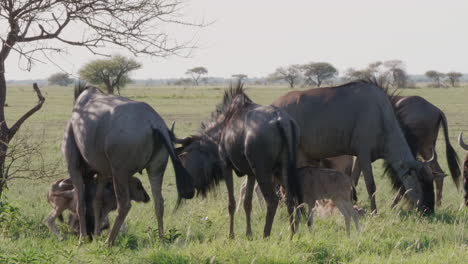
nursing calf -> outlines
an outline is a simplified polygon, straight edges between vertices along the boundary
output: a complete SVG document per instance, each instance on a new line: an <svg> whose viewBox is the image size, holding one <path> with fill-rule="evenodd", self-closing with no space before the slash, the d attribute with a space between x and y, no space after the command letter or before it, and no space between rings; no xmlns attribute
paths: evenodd
<svg viewBox="0 0 468 264"><path fill-rule="evenodd" d="M68 179L61 179L53 183L50 188L47 195L48 201L53 209L44 222L54 234L62 240L64 239L59 233L55 224L55 221L58 217L60 221L63 221L62 213L67 210L71 211L68 223L72 230L79 232L79 227L77 224L77 216L76 211L77 205L76 194L71 179L67 178ZM117 210L117 204L112 180L108 180L105 184L101 203L102 205L99 215L100 215L100 230L108 226L108 220L107 215L112 211ZM139 202L149 202L149 197L142 185L141 181L135 177L131 177L129 183L130 195L130 199ZM87 205L91 206L95 197L96 187L96 182L92 181L87 187L89 191L87 197ZM88 224L92 224L95 219L87 219ZM92 210L87 210L88 217L92 216Z"/></svg>
<svg viewBox="0 0 468 264"><path fill-rule="evenodd" d="M311 230L313 223L313 213L312 209L316 206L316 201L323 199L331 199L336 206L345 218L346 232L349 237L350 233L350 223L352 218L355 224L357 230L359 233L358 213L353 207L351 200L352 190L352 184L350 178L343 173L336 170L323 168L311 167L309 166L298 169L298 175L299 181L302 187L303 199L304 203L307 204L309 209L307 225Z"/></svg>

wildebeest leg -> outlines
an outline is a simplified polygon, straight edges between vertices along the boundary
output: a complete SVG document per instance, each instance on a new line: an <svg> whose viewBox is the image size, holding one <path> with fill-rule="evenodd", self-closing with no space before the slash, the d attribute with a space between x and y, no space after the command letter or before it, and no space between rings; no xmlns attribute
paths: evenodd
<svg viewBox="0 0 468 264"><path fill-rule="evenodd" d="M403 197L405 193L405 190L403 186L401 187L400 187L398 192L393 201L391 207L392 209L396 207L396 206L400 201Z"/></svg>
<svg viewBox="0 0 468 264"><path fill-rule="evenodd" d="M256 174L258 184L261 190L266 202L267 208L266 220L264 230L264 237L270 236L271 231L273 222L278 204L278 198L276 194L273 182L271 178L272 173L266 173L262 170L258 168L255 168L255 176Z"/></svg>
<svg viewBox="0 0 468 264"><path fill-rule="evenodd" d="M95 220L95 227L94 234L96 235L100 235L102 229L101 228L101 212L103 197L104 185L105 181L103 176L98 176L97 179L96 193L93 202L93 208Z"/></svg>
<svg viewBox="0 0 468 264"><path fill-rule="evenodd" d="M430 160L432 157L433 159L429 164L430 167L432 171L432 174L436 188L436 200L437 206L441 206L442 194L444 177L445 175L438 162L437 157L437 153L436 153L434 148L432 146L431 148L425 149L421 151L421 156L422 156L424 160Z"/></svg>
<svg viewBox="0 0 468 264"><path fill-rule="evenodd" d="M75 197L77 204L76 212L78 216L80 229L80 243L87 237L86 222L85 216L86 212L84 194L84 182L83 178L84 167L85 164L77 147L72 128L70 122L67 126L67 130L64 137L63 146L63 152L68 165L67 168L75 190Z"/></svg>
<svg viewBox="0 0 468 264"><path fill-rule="evenodd" d="M230 217L230 221L229 236L230 238L234 238L234 217L236 206L234 194L234 190L232 174L232 170L226 170L224 171L225 175L225 179L226 185L228 192L228 209Z"/></svg>
<svg viewBox="0 0 468 264"><path fill-rule="evenodd" d="M246 188L248 179L247 177L242 183L239 190L239 195L238 202L236 207L236 211L237 213L240 208L242 203L245 199L246 192Z"/></svg>
<svg viewBox="0 0 468 264"><path fill-rule="evenodd" d="M246 236L250 237L252 235L251 224L251 220L252 202L253 194L255 183L255 177L252 175L248 175L247 178L247 182L245 187L244 208L246 215L246 224L247 222L246 231Z"/></svg>
<svg viewBox="0 0 468 264"><path fill-rule="evenodd" d="M44 221L44 224L48 226L48 227L60 240L64 240L63 236L59 233L55 224L55 221L58 215L62 214L62 213L64 210L64 208L55 208Z"/></svg>
<svg viewBox="0 0 468 264"><path fill-rule="evenodd" d="M444 177L440 175L434 175L434 180L436 187L436 202L437 206L441 206L442 194L443 189L443 185Z"/></svg>
<svg viewBox="0 0 468 264"><path fill-rule="evenodd" d="M361 170L359 164L358 157L354 158L354 159L352 171L350 177L351 175L351 180L353 184L352 189L352 198L354 202L357 202L357 193L356 189L358 185L359 179L361 174Z"/></svg>
<svg viewBox="0 0 468 264"><path fill-rule="evenodd" d="M127 215L131 207L129 192L129 179L132 174L121 170L112 169L113 182L117 203L117 213L118 213L111 231L109 237L106 242L111 245L113 244L123 222L124 222Z"/></svg>
<svg viewBox="0 0 468 264"><path fill-rule="evenodd" d="M167 165L168 159L168 154L165 149L161 149L156 155L151 163L147 169L148 176L151 188L153 199L154 206L158 224L158 234L160 238L164 238L164 226L163 222L164 208L164 200L162 194L162 185L164 173Z"/></svg>
<svg viewBox="0 0 468 264"><path fill-rule="evenodd" d="M256 193L260 208L264 209L263 208L265 207L265 203L264 198L260 189L257 183L256 182L254 189L255 193Z"/></svg>
<svg viewBox="0 0 468 264"><path fill-rule="evenodd" d="M308 202L308 207L309 211L308 212L307 225L310 232L312 232L313 224L313 208L315 207L316 201L317 200L312 200Z"/></svg>
<svg viewBox="0 0 468 264"><path fill-rule="evenodd" d="M375 198L376 186L374 180L371 163L370 159L366 157L359 156L359 164L361 168L364 175L365 182L367 190L371 203L371 212L373 213L377 213L376 203Z"/></svg>
<svg viewBox="0 0 468 264"><path fill-rule="evenodd" d="M345 203L343 199L337 199L332 201L334 202L334 203L339 210L343 215L345 219L345 223L346 231L348 238L350 235L350 226L352 210L355 210L352 208L352 204L350 202L349 204Z"/></svg>

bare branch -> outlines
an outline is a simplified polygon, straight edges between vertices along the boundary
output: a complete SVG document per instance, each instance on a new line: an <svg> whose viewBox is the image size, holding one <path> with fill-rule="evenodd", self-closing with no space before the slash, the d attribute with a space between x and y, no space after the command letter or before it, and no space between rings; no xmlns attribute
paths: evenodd
<svg viewBox="0 0 468 264"><path fill-rule="evenodd" d="M33 85L34 92L35 91L38 98L38 102L37 105L32 108L27 112L19 119L16 122L9 130L9 138L13 138L13 137L19 129L22 124L31 116L36 112L41 109L42 106L45 101L45 97L42 94L36 82Z"/></svg>

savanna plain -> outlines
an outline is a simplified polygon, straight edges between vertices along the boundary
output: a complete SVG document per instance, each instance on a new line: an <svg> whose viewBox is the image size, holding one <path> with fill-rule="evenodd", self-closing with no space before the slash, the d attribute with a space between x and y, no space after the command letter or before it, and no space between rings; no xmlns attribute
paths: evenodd
<svg viewBox="0 0 468 264"><path fill-rule="evenodd" d="M262 236L265 214L254 197L252 218L253 238L245 237L245 214L241 207L235 218L235 239L228 239L227 191L224 182L205 199L198 197L184 202L178 210L174 210L177 198L174 171L169 164L164 177L163 193L165 200L165 238L161 241L157 235L157 225L152 202L145 204L133 203L126 222L128 229L127 233L118 236L115 246L110 247L105 244L107 233L79 246L77 237L68 233L66 241L59 241L42 222L51 210L46 198L47 191L51 183L57 179L68 177L60 149L61 141L66 123L71 114L73 91L72 87L41 87L46 101L41 111L35 114L21 129L20 134L32 140L42 140L47 143L41 149L47 165L59 162L59 171L52 178L37 180L20 179L10 182L6 195L7 201L14 209L0 212L0 263L465 263L468 259L468 207L462 206L462 191L456 188L450 177L445 177L444 194L441 206L437 207L434 215L424 217L409 211L402 205L395 210L389 209L394 194L379 162L373 164L376 179L378 214L360 217L361 233L357 234L353 227L350 239L345 234L343 217L338 213L327 219L315 218L313 233L309 232L303 220L298 234L292 240L288 229L287 212L285 205L279 205L274 223L271 237L265 240ZM207 119L220 101L225 87L145 87L129 86L121 94L135 100L147 102L165 119L169 127L174 120L177 137L183 137L196 133L202 120ZM448 118L450 139L460 158L464 158L465 154L455 141L460 130L468 134L468 87L446 89L426 88L401 90L402 95L420 95L444 111ZM6 114L10 124L35 103L36 97L31 86L9 86ZM268 104L290 90L285 87L256 87L247 85L246 93L257 103ZM369 202L363 180L358 185L358 205L369 211ZM447 174L443 134L439 133L437 149L440 164ZM139 177L150 192L147 176L144 171ZM69 232L66 224L58 224L61 232ZM243 179L235 178L237 199L238 188ZM115 215L115 211L111 216L111 222Z"/></svg>

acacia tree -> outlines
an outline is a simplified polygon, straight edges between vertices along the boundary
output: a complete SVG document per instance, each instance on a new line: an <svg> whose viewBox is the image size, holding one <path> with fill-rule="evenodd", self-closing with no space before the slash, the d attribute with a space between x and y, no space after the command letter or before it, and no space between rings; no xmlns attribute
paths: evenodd
<svg viewBox="0 0 468 264"><path fill-rule="evenodd" d="M327 80L332 78L338 74L338 70L334 66L329 63L325 62L312 62L307 64L301 65L301 69L303 73L305 80L306 84L311 85L317 85L317 87L321 87L323 81Z"/></svg>
<svg viewBox="0 0 468 264"><path fill-rule="evenodd" d="M435 87L440 88L442 84L442 80L445 76L445 74L434 70L430 70L425 73L426 77L427 77L433 81Z"/></svg>
<svg viewBox="0 0 468 264"><path fill-rule="evenodd" d="M59 73L52 74L48 79L48 83L53 85L66 86L72 83L73 83L73 79L71 79L69 74L67 73L63 73L59 72Z"/></svg>
<svg viewBox="0 0 468 264"><path fill-rule="evenodd" d="M38 98L38 103L21 117L10 127L7 124L4 110L7 93L6 76L6 65L13 65L5 63L11 52L17 52L28 70L42 58L48 59L50 54L54 52L63 52L66 45L79 46L85 48L95 54L106 55L104 49L112 46L126 49L135 55L140 54L155 56L167 56L180 53L192 49L191 42L174 42L162 28L169 24L200 26L200 24L187 23L180 20L182 4L177 0L135 0L131 1L111 0L82 0L78 1L64 0L0 0L0 38L1 42L0 57L0 167L4 166L8 144L21 126L27 119L40 109L45 100L37 85L32 86ZM76 28L83 29L83 34L76 34ZM4 177L3 170L0 170L0 179Z"/></svg>
<svg viewBox="0 0 468 264"><path fill-rule="evenodd" d="M186 74L190 75L194 82L197 87L199 84L200 79L202 75L204 75L208 73L208 70L204 67L198 66L200 67L195 67L187 70L186 73Z"/></svg>
<svg viewBox="0 0 468 264"><path fill-rule="evenodd" d="M232 78L234 78L240 82L244 81L243 80L248 78L248 75L244 74L234 74L233 73Z"/></svg>
<svg viewBox="0 0 468 264"><path fill-rule="evenodd" d="M360 79L369 80L377 84L382 87L387 87L402 88L406 86L408 81L408 75L406 72L405 67L403 62L399 60L390 60L388 61L377 61L369 64L366 68L359 70L353 68L349 68L345 73L345 79L349 81Z"/></svg>
<svg viewBox="0 0 468 264"><path fill-rule="evenodd" d="M454 87L459 83L461 77L463 76L462 73L458 72L450 72L446 74L447 78L453 88Z"/></svg>
<svg viewBox="0 0 468 264"><path fill-rule="evenodd" d="M277 68L275 72L271 74L270 73L269 79L274 80L282 80L286 81L289 85L291 89L295 87L293 86L299 81L301 76L301 71L300 73L301 66L299 65L293 65L286 67L287 68L281 67Z"/></svg>
<svg viewBox="0 0 468 264"><path fill-rule="evenodd" d="M87 81L96 85L104 85L107 90L109 94L113 94L116 88L118 93L120 96L120 89L122 88L131 81L129 74L130 72L135 70L141 68L141 64L136 61L136 60L119 55L116 55L109 59L100 59L92 61L82 67L79 73L81 78Z"/></svg>

